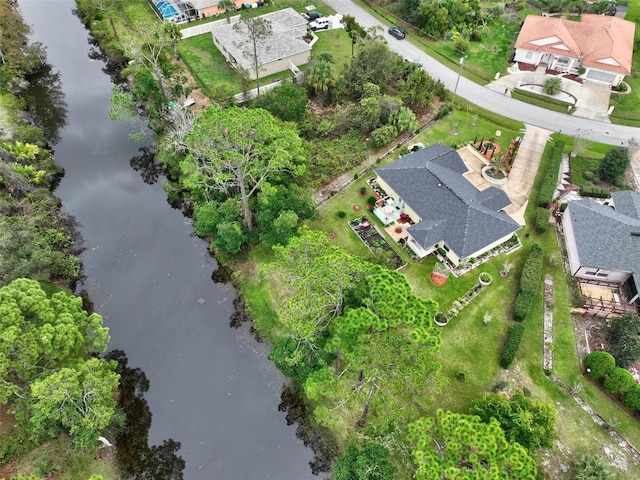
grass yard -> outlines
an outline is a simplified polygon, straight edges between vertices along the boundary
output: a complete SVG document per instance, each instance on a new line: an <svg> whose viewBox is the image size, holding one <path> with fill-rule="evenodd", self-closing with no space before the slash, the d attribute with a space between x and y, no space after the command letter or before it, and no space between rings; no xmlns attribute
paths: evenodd
<svg viewBox="0 0 640 480"><path fill-rule="evenodd" d="M198 83L208 91L214 86L218 88L226 87L237 93L243 91L236 71L229 64L213 43L211 34L201 34L181 41L178 45L178 50L187 67Z"/></svg>
<svg viewBox="0 0 640 480"><path fill-rule="evenodd" d="M318 40L312 48L311 57L313 59L323 52L330 52L336 62L335 65L336 74L340 76L344 73L351 59L351 51L352 45L351 40L347 32L343 28L333 30L321 31L316 32ZM358 52L359 45L355 44L354 54Z"/></svg>
<svg viewBox="0 0 640 480"><path fill-rule="evenodd" d="M596 173L601 162L601 158L585 157L581 156L577 156L570 159L571 182L580 186L592 186L592 182L584 178L584 172L588 170L595 172Z"/></svg>

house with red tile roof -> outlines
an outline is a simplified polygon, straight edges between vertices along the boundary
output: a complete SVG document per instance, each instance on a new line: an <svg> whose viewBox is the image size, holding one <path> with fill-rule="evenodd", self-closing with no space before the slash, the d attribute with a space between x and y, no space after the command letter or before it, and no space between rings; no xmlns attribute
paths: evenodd
<svg viewBox="0 0 640 480"><path fill-rule="evenodd" d="M583 14L580 22L565 19L531 15L527 16L516 41L514 61L537 66L546 65L547 69L570 74L579 74L583 80L616 86L622 82L625 75L631 75L632 60L635 30L635 23L613 16Z"/></svg>

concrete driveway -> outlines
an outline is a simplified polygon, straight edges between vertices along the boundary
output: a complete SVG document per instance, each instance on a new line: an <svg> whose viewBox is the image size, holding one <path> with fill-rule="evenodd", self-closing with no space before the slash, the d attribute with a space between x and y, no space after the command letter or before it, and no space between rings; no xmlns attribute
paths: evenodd
<svg viewBox="0 0 640 480"><path fill-rule="evenodd" d="M500 92L494 91L461 77L457 90L457 95L497 114L552 131L561 131L569 135L578 135L587 131L591 140L611 145L626 145L631 138L640 139L640 128L609 124L589 118L582 118L548 110L516 100L504 95L504 89ZM449 90L454 90L458 77L458 69L452 70L435 60L407 39L399 41L389 36L386 32L388 28L366 10L349 0L325 0L326 3L340 13L354 16L359 24L366 28L372 26L382 26L390 49L398 53L405 58L409 57L420 63L433 78L441 80Z"/></svg>

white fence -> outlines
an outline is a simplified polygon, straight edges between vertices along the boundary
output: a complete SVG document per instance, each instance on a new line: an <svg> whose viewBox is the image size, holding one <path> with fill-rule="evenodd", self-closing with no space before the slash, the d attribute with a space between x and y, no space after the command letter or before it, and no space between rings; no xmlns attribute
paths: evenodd
<svg viewBox="0 0 640 480"><path fill-rule="evenodd" d="M195 36L206 33L211 33L212 29L217 26L227 24L227 19L224 17L220 19L195 26L186 28L181 30L183 40L184 39L189 38ZM238 22L241 16L237 15L230 18L232 24Z"/></svg>

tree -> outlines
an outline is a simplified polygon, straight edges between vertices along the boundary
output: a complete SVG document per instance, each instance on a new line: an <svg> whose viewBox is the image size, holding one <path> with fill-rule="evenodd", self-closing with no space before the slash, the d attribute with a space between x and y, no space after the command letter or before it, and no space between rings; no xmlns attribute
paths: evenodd
<svg viewBox="0 0 640 480"><path fill-rule="evenodd" d="M306 78L306 85L317 95L327 96L332 88L337 84L337 77L333 63L325 60L318 60L313 63L309 72Z"/></svg>
<svg viewBox="0 0 640 480"><path fill-rule="evenodd" d="M640 317L632 314L625 314L611 320L607 337L610 345L609 352L615 359L616 365L623 368L627 368L640 359Z"/></svg>
<svg viewBox="0 0 640 480"><path fill-rule="evenodd" d="M562 91L562 82L561 78L557 77L553 77L546 79L543 85L543 90L547 95L551 95L555 96Z"/></svg>
<svg viewBox="0 0 640 480"><path fill-rule="evenodd" d="M0 344L0 402L5 402L28 398L29 385L41 377L86 357L91 353L104 351L108 340L108 330L102 326L102 318L96 314L88 315L82 308L82 299L63 292L55 293L49 298L36 281L25 279L18 279L0 289L0 330L2 337Z"/></svg>
<svg viewBox="0 0 640 480"><path fill-rule="evenodd" d="M622 397L622 401L625 406L630 409L636 411L640 411L640 384L635 383Z"/></svg>
<svg viewBox="0 0 640 480"><path fill-rule="evenodd" d="M235 31L246 37L246 41L239 45L243 50L244 55L250 58L254 71L257 89L257 96L260 97L260 72L262 65L262 59L270 47L266 40L272 33L272 26L270 22L260 17L241 17L240 21L233 26Z"/></svg>
<svg viewBox="0 0 640 480"><path fill-rule="evenodd" d="M595 351L588 354L584 359L583 364L590 377L597 381L601 380L606 375L615 367L615 360L613 356L607 352L601 351Z"/></svg>
<svg viewBox="0 0 640 480"><path fill-rule="evenodd" d="M482 399L475 402L472 407L470 413L478 416L485 422L489 422L491 418L495 418L503 429L506 437L511 442L517 442L530 451L541 448L548 448L553 446L555 436L556 411L552 403L544 402L539 400L535 402L525 396L522 390L518 389L512 395L510 400L500 393L494 393L486 394Z"/></svg>
<svg viewBox="0 0 640 480"><path fill-rule="evenodd" d="M100 432L109 425L116 412L117 404L114 394L119 382L119 375L115 373L116 362L108 362L94 357L86 361L80 361L70 369L66 367L36 380L31 386L31 395L33 399L30 426L34 432L44 432L55 438L61 429L67 430L77 446L84 449L94 449Z"/></svg>
<svg viewBox="0 0 640 480"><path fill-rule="evenodd" d="M427 36L440 41L444 36L445 32L449 29L449 13L447 8L436 2L421 2L417 10L416 19L416 26Z"/></svg>
<svg viewBox="0 0 640 480"><path fill-rule="evenodd" d="M195 119L191 132L184 137L185 145L189 153L180 165L184 177L183 184L187 188L209 200L214 192L223 192L230 196L239 195L242 207L244 222L249 232L254 230L253 214L250 207L250 199L261 190L269 189L268 180L286 173L296 176L304 174L305 166L301 141L294 129L278 121L265 110L234 107L223 109L216 107L210 107Z"/></svg>
<svg viewBox="0 0 640 480"><path fill-rule="evenodd" d="M395 474L397 470L387 459L389 453L388 449L381 445L373 443L365 443L360 450L357 446L352 444L347 447L345 455L337 460L333 468L333 476L334 480L393 480Z"/></svg>
<svg viewBox="0 0 640 480"><path fill-rule="evenodd" d="M366 31L361 25L356 22L355 17L348 15L344 15L341 20L341 22L344 26L345 31L350 35L352 48L351 49L351 56L354 57L354 47L358 40L359 39L365 39L367 35Z"/></svg>
<svg viewBox="0 0 640 480"><path fill-rule="evenodd" d="M630 163L630 158L628 149L621 147L614 147L606 153L598 168L598 172L601 178L612 182L624 175Z"/></svg>
<svg viewBox="0 0 640 480"><path fill-rule="evenodd" d="M236 5L234 1L232 0L221 0L217 5L218 10L220 11L224 11L226 19L228 24L231 23L231 13L236 10Z"/></svg>
<svg viewBox="0 0 640 480"><path fill-rule="evenodd" d="M414 478L418 480L430 480L436 478L467 478L529 480L535 480L537 476L536 464L521 444L508 442L497 420L491 419L486 424L477 416L452 413L438 409L435 418L422 418L409 426L408 440L413 444L413 457L418 467Z"/></svg>
<svg viewBox="0 0 640 480"><path fill-rule="evenodd" d="M152 72L162 96L163 100L166 101L170 99L164 67L166 60L166 48L175 43L175 35L169 30L165 30L163 23L151 22L138 22L132 24L130 29L120 42L120 46L127 57L132 59L146 67Z"/></svg>
<svg viewBox="0 0 640 480"><path fill-rule="evenodd" d="M173 49L174 56L176 59L180 57L177 50L177 45L182 38L181 30L177 23L169 21L170 22L163 22L163 26L164 32L169 38L171 42Z"/></svg>

